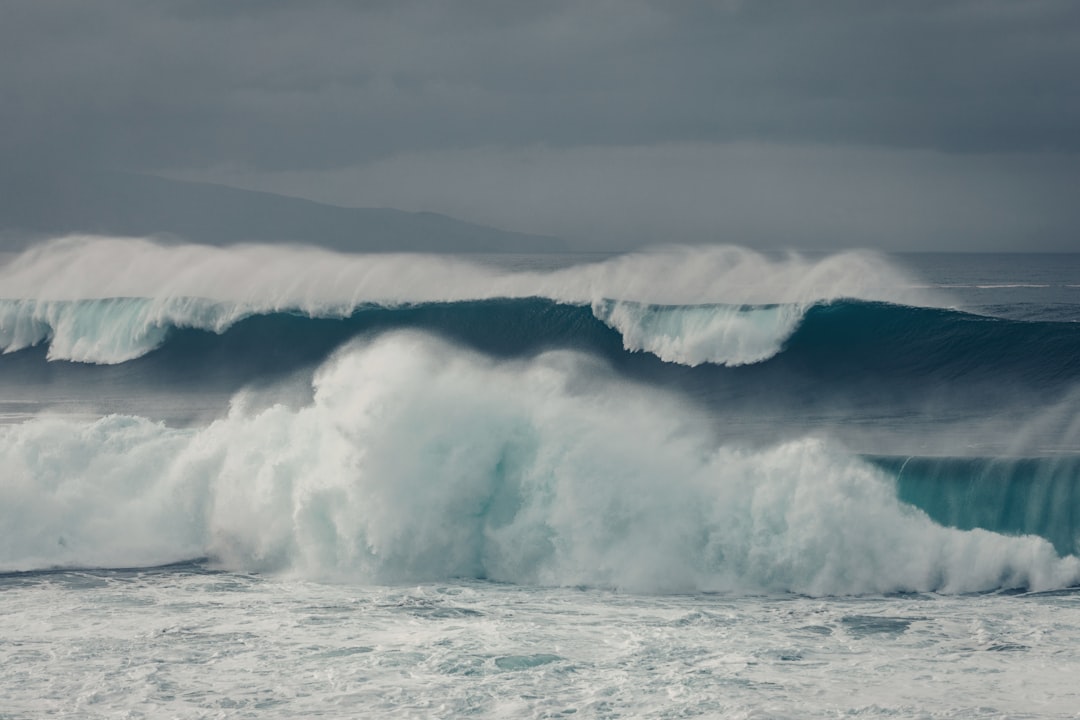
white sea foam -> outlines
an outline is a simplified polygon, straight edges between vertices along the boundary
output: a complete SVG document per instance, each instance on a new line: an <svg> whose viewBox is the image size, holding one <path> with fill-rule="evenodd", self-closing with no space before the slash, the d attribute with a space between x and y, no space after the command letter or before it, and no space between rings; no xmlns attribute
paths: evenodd
<svg viewBox="0 0 1080 720"><path fill-rule="evenodd" d="M1044 539L946 529L897 499L883 474L834 444L811 438L758 449L717 443L703 418L662 393L637 386L612 386L596 363L579 355L554 352L531 361L498 363L416 333L391 333L366 346L344 349L317 373L314 401L307 407L252 409L241 394L229 415L203 428L173 429L141 418L110 416L91 422L42 417L0 429L0 456L5 458L5 480L0 486L0 569L11 570L66 565L149 565L209 554L226 568L293 573L312 578L391 582L475 576L519 584L596 586L655 592L702 590L783 590L815 595L931 590L962 592L1021 586L1037 589L1058 588L1080 580L1080 561L1059 557Z"/></svg>
<svg viewBox="0 0 1080 720"><path fill-rule="evenodd" d="M4 612L0 616L0 687L4 688L4 712L12 717L337 718L348 716L394 720L404 717L575 718L705 717L750 719L773 718L1064 718L1074 716L1080 700L1075 681L1080 624L1076 593L1015 596L1010 594L934 595L824 599L788 596L644 595L566 588L539 588L463 580L394 586L316 583L238 573L199 573L183 567L177 571L64 573L1 579Z"/></svg>
<svg viewBox="0 0 1080 720"><path fill-rule="evenodd" d="M353 715L393 720L404 717L575 718L713 717L734 718L1064 718L1074 716L1080 700L1075 680L1080 622L1075 593L1014 596L1010 594L934 595L824 599L788 596L644 595L566 588L539 588L463 580L394 586L316 583L238 573L199 573L184 567L175 571L64 573L2 579L4 611L0 618L0 687L4 688L4 712L13 717L187 717L336 718Z"/></svg>
<svg viewBox="0 0 1080 720"><path fill-rule="evenodd" d="M137 238L71 237L34 247L0 269L0 347L7 352L48 341L50 358L99 363L121 363L158 347L170 327L192 327L221 333L238 320L256 313L295 311L318 317L346 315L359 306L507 298L538 297L595 308L599 317L623 334L627 349L646 350L672 362L738 364L759 361L775 353L797 325L806 307L818 302L844 297L930 305L938 301L925 290L921 291L879 255L857 251L812 259L793 254L773 258L737 247L676 248L617 256L603 261L544 271L509 271L442 255L346 255L319 249L255 245L224 248L190 245L163 245ZM647 306L692 306L679 310Z"/></svg>
<svg viewBox="0 0 1080 720"><path fill-rule="evenodd" d="M800 323L806 310L804 306L796 304L757 306L715 305L671 306L644 305L640 303L607 301L593 304L594 315L621 333L626 350L650 352L665 361L694 366L707 363L735 366L759 362L776 355Z"/></svg>
<svg viewBox="0 0 1080 720"><path fill-rule="evenodd" d="M93 300L0 300L0 347L6 352L13 352L45 342L49 343L48 358L100 364L116 364L139 357L161 345L171 328L196 328L220 333L252 312L241 305L215 302L197 298L177 297L156 299L119 297Z"/></svg>

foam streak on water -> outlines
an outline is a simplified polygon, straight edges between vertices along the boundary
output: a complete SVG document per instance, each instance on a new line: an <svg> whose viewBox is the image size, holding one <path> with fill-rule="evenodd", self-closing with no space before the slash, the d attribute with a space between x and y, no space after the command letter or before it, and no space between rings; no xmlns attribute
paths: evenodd
<svg viewBox="0 0 1080 720"><path fill-rule="evenodd" d="M5 613L0 623L0 687L4 687L4 717L394 717L648 717L823 718L850 717L1071 717L1080 701L1074 680L1080 668L1074 649L1080 642L1080 596L919 596L821 601L799 597L627 596L600 591L520 587L471 582L398 587L323 585L189 569L136 572L61 573L0 578Z"/></svg>

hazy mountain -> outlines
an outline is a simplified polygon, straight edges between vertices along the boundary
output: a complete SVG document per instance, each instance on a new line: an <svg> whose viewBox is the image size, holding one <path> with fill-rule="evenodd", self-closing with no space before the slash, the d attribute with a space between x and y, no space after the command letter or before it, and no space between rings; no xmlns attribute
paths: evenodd
<svg viewBox="0 0 1080 720"><path fill-rule="evenodd" d="M171 236L198 243L280 242L312 244L345 251L504 252L546 252L566 249L557 238L511 232L465 222L440 214L408 212L384 208L348 208L269 193L249 191L213 184L178 181L152 176L119 172L82 172L31 176L0 176L0 249L15 250L41 237L72 233L89 233L138 236Z"/></svg>

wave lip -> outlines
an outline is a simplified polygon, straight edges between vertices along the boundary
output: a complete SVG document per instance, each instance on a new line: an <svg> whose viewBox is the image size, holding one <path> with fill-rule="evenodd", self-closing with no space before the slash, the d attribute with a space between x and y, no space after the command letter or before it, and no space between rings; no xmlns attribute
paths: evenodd
<svg viewBox="0 0 1080 720"><path fill-rule="evenodd" d="M594 315L621 334L625 349L632 351L647 351L665 361L693 367L705 363L729 366L752 364L766 360L780 352L786 340L796 331L806 310L795 304L771 305L723 305L663 306L608 300L592 304Z"/></svg>
<svg viewBox="0 0 1080 720"><path fill-rule="evenodd" d="M105 299L68 301L0 300L0 348L6 354L47 342L49 359L101 364L118 364L140 357L162 345L172 329L195 328L221 333L251 313L242 307L195 298L170 298L163 300L144 298L107 298Z"/></svg>

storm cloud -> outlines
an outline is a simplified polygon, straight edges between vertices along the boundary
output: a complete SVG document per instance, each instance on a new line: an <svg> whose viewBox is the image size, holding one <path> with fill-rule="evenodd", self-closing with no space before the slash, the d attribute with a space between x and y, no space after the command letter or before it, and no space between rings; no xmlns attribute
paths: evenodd
<svg viewBox="0 0 1080 720"><path fill-rule="evenodd" d="M0 7L0 160L10 172L79 167L116 169L219 182L347 205L432 210L526 232L556 233L598 248L658 242L724 241L766 246L991 249L1076 249L1080 220L1074 197L1080 173L1080 6L1068 0L873 3L859 2L567 2L563 3L437 2L172 2L16 0Z"/></svg>

